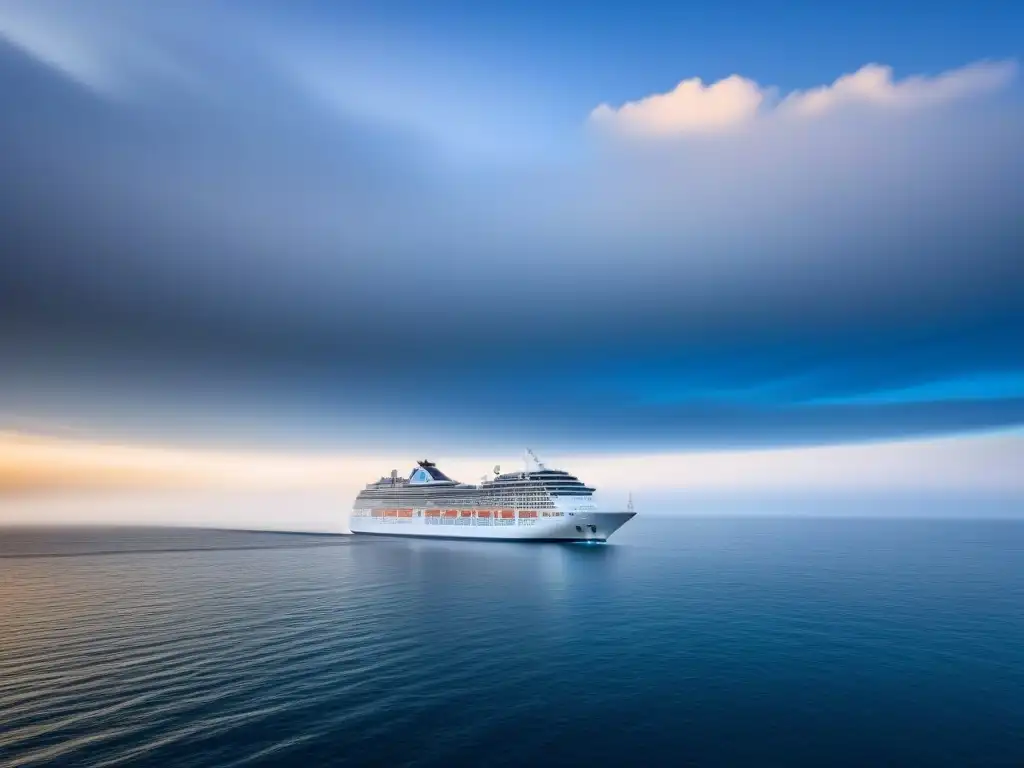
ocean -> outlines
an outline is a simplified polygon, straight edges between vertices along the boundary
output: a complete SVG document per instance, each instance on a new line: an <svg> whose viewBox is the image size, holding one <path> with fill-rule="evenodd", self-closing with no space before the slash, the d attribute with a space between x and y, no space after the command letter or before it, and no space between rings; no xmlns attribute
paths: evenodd
<svg viewBox="0 0 1024 768"><path fill-rule="evenodd" d="M84 528L0 530L0 765L181 766L336 765L369 766L676 765L811 766L1019 766L1024 764L1024 522L955 520L664 518L638 516L604 545L428 541L179 529Z"/></svg>

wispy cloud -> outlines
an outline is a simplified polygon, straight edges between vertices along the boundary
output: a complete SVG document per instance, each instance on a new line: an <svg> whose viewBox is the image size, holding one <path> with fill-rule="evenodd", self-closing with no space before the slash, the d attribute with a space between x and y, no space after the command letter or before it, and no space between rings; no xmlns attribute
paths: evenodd
<svg viewBox="0 0 1024 768"><path fill-rule="evenodd" d="M126 0L99 0L86 4L70 0L7 0L0 8L0 43L7 43L39 64L106 99L135 100L171 87L210 96L212 101L251 98L254 86L265 89L264 98L282 94L324 117L335 117L340 131L356 128L386 137L384 141L422 143L451 160L491 158L507 161L512 151L529 152L545 143L536 129L537 115L525 97L515 104L476 97L475 92L501 88L507 97L513 85L484 81L474 74L470 63L412 47L407 41L380 39L369 45L357 29L318 30L287 17L279 17L255 8L242 15L217 2L204 3L187 0L167 6L144 5Z"/></svg>
<svg viewBox="0 0 1024 768"><path fill-rule="evenodd" d="M202 60L216 50L212 30L225 21L216 5L210 3L197 14L200 7L192 0L183 0L172 5L142 4L124 0L95 0L86 4L73 0L5 0L0 6L0 43L6 43L40 64L100 97L122 101L138 98L167 86L198 91L203 88ZM239 32L244 28L238 19L231 19Z"/></svg>
<svg viewBox="0 0 1024 768"><path fill-rule="evenodd" d="M1016 76L1018 66L1012 61L998 62L978 62L931 77L920 75L909 76L901 80L894 80L892 67L875 64L868 64L852 74L842 76L830 85L789 94L778 107L783 114L788 111L800 116L811 117L850 105L863 105L889 109L916 109L948 103L960 99L992 93L1008 86Z"/></svg>
<svg viewBox="0 0 1024 768"><path fill-rule="evenodd" d="M118 73L109 53L115 42L108 30L90 14L74 13L70 4L10 0L0 6L0 40L13 46L42 64L51 68L87 88L101 94L112 95L118 92L123 85L122 73Z"/></svg>
<svg viewBox="0 0 1024 768"><path fill-rule="evenodd" d="M591 112L589 120L594 124L633 136L673 136L715 133L734 130L770 118L812 118L847 107L858 106L875 109L900 110L918 109L992 92L1005 87L1013 80L1017 70L1015 62L979 62L932 77L915 75L896 81L891 67L871 63L827 85L790 93L779 100L776 89L762 86L750 79L735 75L707 85L699 78L684 79L672 91L648 96L616 107L602 103Z"/></svg>

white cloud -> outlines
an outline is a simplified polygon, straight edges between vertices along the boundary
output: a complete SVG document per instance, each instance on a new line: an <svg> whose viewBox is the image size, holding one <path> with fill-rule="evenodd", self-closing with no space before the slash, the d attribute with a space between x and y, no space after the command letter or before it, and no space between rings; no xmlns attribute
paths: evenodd
<svg viewBox="0 0 1024 768"><path fill-rule="evenodd" d="M856 72L839 78L830 85L792 93L779 106L779 110L807 116L815 116L844 105L860 103L896 108L917 108L944 103L977 94L992 92L1007 86L1017 72L1014 62L981 62L943 73L935 77L913 76L895 82L891 67L874 64L866 65Z"/></svg>
<svg viewBox="0 0 1024 768"><path fill-rule="evenodd" d="M684 80L668 93L651 95L641 100L627 103L617 109L601 103L591 114L591 120L604 124L610 124L629 133L660 135L688 133L716 132L746 123L755 118L767 95L754 81L734 75L706 86L700 78Z"/></svg>
<svg viewBox="0 0 1024 768"><path fill-rule="evenodd" d="M919 109L1001 89L1012 81L1017 69L1014 62L979 62L932 77L917 75L894 81L891 67L870 64L827 85L803 91L794 91L776 103L774 89L761 86L754 81L736 74L706 86L699 77L682 81L671 92L651 95L616 108L604 103L591 111L590 122L626 135L667 136L719 133L747 126L756 121L776 117L813 118L853 104L886 109Z"/></svg>

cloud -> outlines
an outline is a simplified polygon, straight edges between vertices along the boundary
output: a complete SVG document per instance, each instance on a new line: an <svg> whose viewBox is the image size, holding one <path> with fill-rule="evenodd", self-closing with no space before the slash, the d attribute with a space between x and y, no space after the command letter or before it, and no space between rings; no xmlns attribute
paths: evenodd
<svg viewBox="0 0 1024 768"><path fill-rule="evenodd" d="M1024 278L1019 210L1024 205L1022 115L1012 100L960 100L1002 84L1012 69L986 63L922 81L859 73L848 83L783 98L742 78L677 88L686 110L661 101L654 125L666 132L680 118L715 141L587 142L574 107L564 112L574 132L541 131L553 150L517 154L519 126L505 116L531 111L526 84L483 88L469 75L451 78L435 60L371 38L352 50L343 24L328 13L313 45L291 15L274 24L227 4L190 3L145 7L120 0L96 0L102 4L13 2L0 9L0 25L39 55L0 57L2 83L33 95L0 126L0 252L17 256L0 261L0 359L4 410L21 424L63 422L87 434L373 447L548 440L560 447L614 446L617 450L826 442L995 427L1024 420L1022 391L996 384L1019 374ZM204 91L177 88L146 62L167 60ZM66 85L69 71L94 92L134 98L86 98ZM51 36L44 40L9 21L32 17ZM543 87L563 97L579 84L553 81ZM36 64L72 50L63 68ZM945 101L943 112L918 108Z"/></svg>
<svg viewBox="0 0 1024 768"><path fill-rule="evenodd" d="M814 118L850 105L858 105L881 109L903 110L924 108L995 91L1007 86L1017 73L1015 62L979 62L932 77L917 75L895 81L891 67L871 63L827 85L803 91L794 91L778 101L774 90L736 74L706 86L700 78L684 80L668 93L651 95L615 108L605 103L594 109L589 116L591 123L628 135L661 137L725 132L747 126L755 121L775 117Z"/></svg>
<svg viewBox="0 0 1024 768"><path fill-rule="evenodd" d="M342 132L353 129L382 136L380 143L426 144L455 162L465 156L499 158L510 163L535 150L540 140L535 125L537 110L525 109L526 100L504 107L465 95L484 86L513 94L517 87L496 76L482 86L470 63L423 52L404 40L401 46L378 40L369 45L355 25L322 29L301 23L302 13L279 17L257 8L243 15L230 13L221 3L186 0L165 6L140 5L132 0L95 0L86 5L76 0L4 0L0 6L0 40L42 66L107 100L141 102L155 93L160 97L200 96L222 103L249 98L250 90L242 97L239 80L260 85L265 100L306 101L305 108L334 116ZM513 144L520 148L511 158Z"/></svg>
<svg viewBox="0 0 1024 768"><path fill-rule="evenodd" d="M45 3L20 2L13 0L0 6L0 39L45 65L57 71L83 86L102 94L112 94L118 91L121 82L115 69L104 52L104 48L113 42L102 35L102 28L92 25L91 34L87 33L73 20L61 15L51 16L44 13Z"/></svg>
<svg viewBox="0 0 1024 768"><path fill-rule="evenodd" d="M209 38L191 24L196 18L194 0L184 0L171 6L143 5L127 0L95 0L87 4L69 0L5 0L0 7L0 40L37 62L100 97L121 101L143 97L149 92L167 87L202 92L200 68L205 57L210 55ZM216 26L222 20L212 3L203 12L209 24ZM240 33L242 26L235 18L234 25Z"/></svg>
<svg viewBox="0 0 1024 768"><path fill-rule="evenodd" d="M891 67L874 64L866 65L856 72L839 78L832 85L791 93L779 106L780 111L808 117L819 115L846 105L863 104L895 109L914 109L936 105L971 96L989 93L1006 87L1015 77L1017 69L1015 62L981 62L946 72L932 78L916 75L895 82Z"/></svg>
<svg viewBox="0 0 1024 768"><path fill-rule="evenodd" d="M754 81L733 75L706 86L699 77L682 81L669 93L652 95L637 101L629 102L616 109L603 103L592 111L590 119L597 124L610 125L629 133L661 136L688 133L712 133L733 128L753 120L768 96Z"/></svg>

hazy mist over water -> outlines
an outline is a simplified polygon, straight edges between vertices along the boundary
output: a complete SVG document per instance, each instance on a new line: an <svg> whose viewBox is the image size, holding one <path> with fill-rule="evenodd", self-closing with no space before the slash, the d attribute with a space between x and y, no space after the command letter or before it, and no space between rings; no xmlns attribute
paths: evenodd
<svg viewBox="0 0 1024 768"><path fill-rule="evenodd" d="M1024 524L1011 521L666 519L637 517L604 546L450 542L154 529L6 529L0 536L0 765L415 765L629 764L642 754L645 764L1017 766L1024 760L1024 568Z"/></svg>
<svg viewBox="0 0 1024 768"><path fill-rule="evenodd" d="M302 533L348 533L348 516L357 489L333 489L260 491L78 491L0 496L0 531L5 526L166 526ZM724 491L670 491L648 489L632 495L643 517L667 518L694 517L725 518L896 518L985 520L1002 519L1024 520L1024 501L1017 493L854 491L778 491L774 492ZM598 491L597 502L607 509L625 508L627 494L620 491Z"/></svg>
<svg viewBox="0 0 1024 768"><path fill-rule="evenodd" d="M0 518L5 524L21 526L32 525L173 526L295 532L338 533L347 532L348 518L355 492L293 489L285 491L122 491L76 492L25 494L0 498Z"/></svg>

